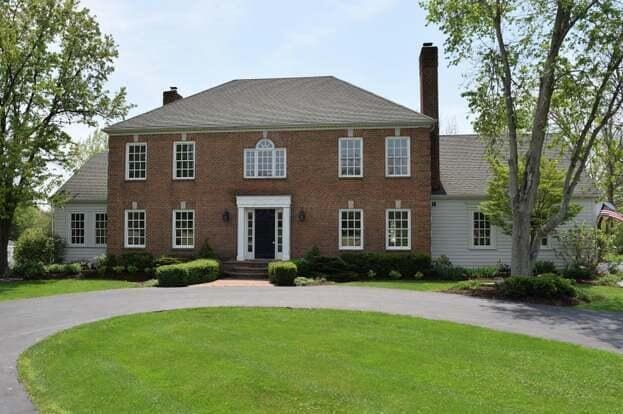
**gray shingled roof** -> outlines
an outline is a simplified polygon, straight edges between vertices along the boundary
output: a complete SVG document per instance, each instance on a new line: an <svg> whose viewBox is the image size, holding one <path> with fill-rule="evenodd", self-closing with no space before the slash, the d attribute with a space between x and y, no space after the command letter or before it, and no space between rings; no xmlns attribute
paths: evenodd
<svg viewBox="0 0 623 414"><path fill-rule="evenodd" d="M478 197L485 196L487 192L487 185L491 175L488 163L484 156L485 152L485 145L478 135L441 135L440 140L440 166L441 180L445 191L448 196L465 197ZM589 177L584 175L575 191L575 195L581 197L595 197L599 194ZM555 158L560 158L553 152L545 150L545 154ZM564 158L560 165L565 165Z"/></svg>
<svg viewBox="0 0 623 414"><path fill-rule="evenodd" d="M58 191L57 194L63 192L69 197L69 201L76 202L86 202L107 201L108 152L103 152L93 156L78 170L72 175Z"/></svg>
<svg viewBox="0 0 623 414"><path fill-rule="evenodd" d="M107 127L104 131L112 134L157 131L263 129L321 127L389 126L393 127L431 125L433 119L332 76L313 77L234 80Z"/></svg>

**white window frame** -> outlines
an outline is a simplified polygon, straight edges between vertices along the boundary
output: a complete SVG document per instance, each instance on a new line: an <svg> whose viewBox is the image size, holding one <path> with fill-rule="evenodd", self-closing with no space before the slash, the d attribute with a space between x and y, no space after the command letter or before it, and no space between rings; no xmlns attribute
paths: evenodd
<svg viewBox="0 0 623 414"><path fill-rule="evenodd" d="M391 209L386 209L385 232L385 242L386 240L385 246L386 250L411 250L411 236L412 230L411 213L411 209L397 208L393 208ZM408 231L407 246L390 246L389 239L389 221L390 212L407 212L407 221L408 225L407 229Z"/></svg>
<svg viewBox="0 0 623 414"><path fill-rule="evenodd" d="M539 246L541 250L551 250L552 248L551 241L552 243L552 239L549 235L542 238L540 246ZM545 245L542 244L542 240L545 239L547 240L547 244Z"/></svg>
<svg viewBox="0 0 623 414"><path fill-rule="evenodd" d="M348 208L344 209L338 209L338 244L339 250L364 250L364 230L365 226L364 221L364 213L363 209L353 208ZM360 217L361 229L360 227L361 238L360 236L361 241L360 246L343 246L342 241L342 213L345 212L351 212L351 211L360 213Z"/></svg>
<svg viewBox="0 0 623 414"><path fill-rule="evenodd" d="M192 249L195 247L196 225L196 215L194 209L174 209L172 212L172 248L177 249ZM176 223L176 214L179 212L192 212L193 217L192 224L192 245L176 245L176 231L177 230Z"/></svg>
<svg viewBox="0 0 623 414"><path fill-rule="evenodd" d="M243 152L243 177L246 179L283 179L287 178L287 151L285 147L276 147L273 141L267 138L261 138L256 144L254 148L245 148ZM272 166L271 171L272 175L268 176L258 176L258 170L259 151L272 151ZM276 175L277 168L276 167L276 156L277 152L282 152L284 161L283 175ZM247 153L254 153L253 161L254 165L254 175L248 175L247 170ZM272 145L272 149L264 148L258 148L261 143L268 142Z"/></svg>
<svg viewBox="0 0 623 414"><path fill-rule="evenodd" d="M196 176L196 143L193 141L175 141L173 144L173 163L172 167L173 173L173 180L194 180ZM177 163L177 149L178 145L192 145L192 156L193 154L192 161L193 165L192 172L192 177L182 177L178 176Z"/></svg>
<svg viewBox="0 0 623 414"><path fill-rule="evenodd" d="M93 239L95 246L100 247L106 247L108 243L98 243L97 240L97 222L98 224L97 217L99 215L106 215L106 240L108 240L108 221L107 212L105 211L96 211L93 215L93 226L94 234Z"/></svg>
<svg viewBox="0 0 623 414"><path fill-rule="evenodd" d="M364 145L362 137L342 137L338 139L338 178L364 178ZM354 175L342 174L342 141L356 141L360 142L360 174Z"/></svg>
<svg viewBox="0 0 623 414"><path fill-rule="evenodd" d="M406 177L411 177L411 140L410 136L388 136L385 140L385 175L387 178ZM389 167L389 142L392 140L407 140L407 174L390 174Z"/></svg>
<svg viewBox="0 0 623 414"><path fill-rule="evenodd" d="M147 217L145 209L126 209L124 212L124 247L129 249L140 248L145 248L147 239ZM141 245L128 245L128 215L130 212L134 213L138 213L142 212L144 215L144 243Z"/></svg>
<svg viewBox="0 0 623 414"><path fill-rule="evenodd" d="M78 247L85 247L87 244L87 214L84 212L78 211L74 211L68 213L68 245ZM72 217L75 213L77 215L81 214L83 217L83 243L74 243L73 238Z"/></svg>
<svg viewBox="0 0 623 414"><path fill-rule="evenodd" d="M146 180L147 176L148 162L148 150L146 142L126 142L125 169L125 179L129 181L142 181ZM145 177L130 177L130 170L129 149L134 146L145 146Z"/></svg>
<svg viewBox="0 0 623 414"><path fill-rule="evenodd" d="M489 219L490 229L490 245L485 245L483 246L474 244L474 213L480 213L485 214L478 209L471 209L468 214L469 220L469 243L470 249L483 250L496 250L496 228Z"/></svg>

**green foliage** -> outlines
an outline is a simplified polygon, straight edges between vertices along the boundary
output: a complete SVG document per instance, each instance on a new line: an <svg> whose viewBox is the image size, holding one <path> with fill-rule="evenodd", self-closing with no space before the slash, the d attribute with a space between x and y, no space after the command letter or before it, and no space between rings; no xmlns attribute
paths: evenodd
<svg viewBox="0 0 623 414"><path fill-rule="evenodd" d="M82 267L80 263L69 263L65 264L59 263L55 263L44 267L47 274L51 274L72 275L77 275L81 273Z"/></svg>
<svg viewBox="0 0 623 414"><path fill-rule="evenodd" d="M55 263L62 261L63 243L61 239L57 236L49 236L40 229L35 228L25 230L15 244L14 251L14 258L16 265L23 264L27 262L37 262L43 265Z"/></svg>
<svg viewBox="0 0 623 414"><path fill-rule="evenodd" d="M388 275L390 279L392 279L397 280L402 278L402 274L399 271L395 270L391 270Z"/></svg>
<svg viewBox="0 0 623 414"><path fill-rule="evenodd" d="M598 278L595 282L596 284L604 286L611 286L613 287L618 286L619 282L623 281L623 274L608 274Z"/></svg>
<svg viewBox="0 0 623 414"><path fill-rule="evenodd" d="M276 285L281 286L290 286L294 285L295 278L297 277L297 267L295 263L291 261L276 261L268 263L268 275L270 282Z"/></svg>
<svg viewBox="0 0 623 414"><path fill-rule="evenodd" d="M536 261L534 267L534 275L539 275L547 273L556 274L558 273L556 266L553 262L549 261Z"/></svg>
<svg viewBox="0 0 623 414"><path fill-rule="evenodd" d="M99 153L107 151L108 147L108 136L97 127L84 141L77 143L77 150L75 156L75 163L74 167L76 170L83 166L90 158Z"/></svg>
<svg viewBox="0 0 623 414"><path fill-rule="evenodd" d="M121 265L117 265L112 267L112 271L117 274L121 274L122 273L127 269L124 268L126 267Z"/></svg>
<svg viewBox="0 0 623 414"><path fill-rule="evenodd" d="M498 269L494 266L483 266L477 267L467 268L463 269L466 276L470 279L474 279L485 278L487 279L496 277Z"/></svg>
<svg viewBox="0 0 623 414"><path fill-rule="evenodd" d="M200 258L211 259L217 259L217 255L216 254L209 243L210 242L206 239L203 243L198 253L198 257Z"/></svg>
<svg viewBox="0 0 623 414"><path fill-rule="evenodd" d="M588 280L593 278L596 274L592 270L582 265L576 264L568 264L563 271L563 276L568 279L581 280Z"/></svg>
<svg viewBox="0 0 623 414"><path fill-rule="evenodd" d="M328 283L330 283L324 278L310 278L299 276L301 277L296 277L294 280L294 285L303 287L306 286L315 286L324 285Z"/></svg>
<svg viewBox="0 0 623 414"><path fill-rule="evenodd" d="M315 258L320 256L320 251L318 247L319 246L314 245L305 255L304 258L308 260L312 260Z"/></svg>
<svg viewBox="0 0 623 414"><path fill-rule="evenodd" d="M22 261L18 263L11 269L12 275L26 279L38 279L42 278L46 274L46 270L43 263L38 261Z"/></svg>
<svg viewBox="0 0 623 414"><path fill-rule="evenodd" d="M126 253L122 254L116 264L129 268L131 266L137 269L141 269L150 268L154 266L154 257L150 253L144 252L139 252L135 253Z"/></svg>
<svg viewBox="0 0 623 414"><path fill-rule="evenodd" d="M443 255L433 261L432 270L432 275L436 278L442 280L463 280L467 279L467 270L461 267L453 265L447 256Z"/></svg>
<svg viewBox="0 0 623 414"><path fill-rule="evenodd" d="M558 211L563 197L564 173L558 169L557 161L547 158L541 158L541 176L531 217L531 231L532 238ZM513 216L508 188L509 188L509 169L508 164L493 157L489 157L492 173L492 177L488 184L488 199L480 204L481 211L488 216L492 224L499 227L508 235L512 235L512 220ZM571 204L560 224L564 224L575 217L581 210L581 205ZM524 173L525 167L520 163L520 174ZM547 236L547 234L541 234L540 238Z"/></svg>
<svg viewBox="0 0 623 414"><path fill-rule="evenodd" d="M132 275L136 274L139 270L139 268L137 266L133 265L128 265L126 268L127 272L131 275ZM149 269L148 267L147 269Z"/></svg>
<svg viewBox="0 0 623 414"><path fill-rule="evenodd" d="M185 262L190 261L190 259L186 258L173 257L165 256L161 256L156 259L154 263L154 267L158 267L168 265L184 263Z"/></svg>
<svg viewBox="0 0 623 414"><path fill-rule="evenodd" d="M64 177L63 168L72 167L75 160L75 148L66 129L67 125L78 123L91 126L125 116L127 109L125 88L113 94L105 88L114 69L113 62L117 55L117 48L111 36L103 34L91 13L76 1L27 0L23 1L0 1L0 234L7 234L13 223L16 208L45 199ZM6 265L6 250L3 242L0 254L0 274L4 273ZM51 164L61 168L50 168Z"/></svg>
<svg viewBox="0 0 623 414"><path fill-rule="evenodd" d="M599 263L602 257L602 247L607 243L605 233L597 228L584 224L576 225L566 230L559 232L558 238L560 246L557 252L564 260L568 268L586 270L589 274L594 274Z"/></svg>
<svg viewBox="0 0 623 414"><path fill-rule="evenodd" d="M505 279L498 287L499 294L505 298L519 300L533 299L556 300L569 300L580 296L580 292L570 280L561 277L555 274L545 274L538 276L515 276Z"/></svg>
<svg viewBox="0 0 623 414"><path fill-rule="evenodd" d="M26 229L33 228L41 229L44 233L48 233L51 229L52 219L50 212L43 211L35 206L29 205L24 206L22 205L16 208L9 238L16 241L19 237Z"/></svg>
<svg viewBox="0 0 623 414"><path fill-rule="evenodd" d="M430 273L431 267L431 258L427 255L416 253L345 253L340 256L347 265L348 269L359 274L359 278L363 278L371 269L374 273L376 279L391 279L390 272L393 270L398 272L405 277L412 277L419 272L426 274Z"/></svg>
<svg viewBox="0 0 623 414"><path fill-rule="evenodd" d="M162 287L178 287L207 282L215 280L219 277L220 267L219 262L213 259L198 259L189 262L178 264L162 266L156 269L155 274L158 281L158 285Z"/></svg>

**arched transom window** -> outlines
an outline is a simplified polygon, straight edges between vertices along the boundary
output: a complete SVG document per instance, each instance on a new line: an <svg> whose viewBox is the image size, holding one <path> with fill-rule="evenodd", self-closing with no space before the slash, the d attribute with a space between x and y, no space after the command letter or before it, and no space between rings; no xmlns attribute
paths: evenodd
<svg viewBox="0 0 623 414"><path fill-rule="evenodd" d="M274 144L271 140L264 138L259 141L254 148L249 148L244 150L244 174L245 178L282 178L286 177L286 148L275 148Z"/></svg>

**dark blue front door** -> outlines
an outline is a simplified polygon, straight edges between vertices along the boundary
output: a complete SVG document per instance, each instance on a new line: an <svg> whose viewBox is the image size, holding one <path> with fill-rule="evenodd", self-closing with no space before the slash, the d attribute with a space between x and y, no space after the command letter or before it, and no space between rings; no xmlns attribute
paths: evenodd
<svg viewBox="0 0 623 414"><path fill-rule="evenodd" d="M255 258L264 258L269 259L275 257L275 209L255 209Z"/></svg>

